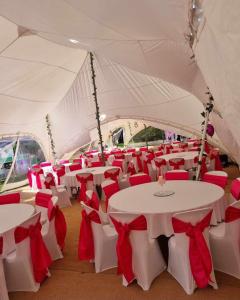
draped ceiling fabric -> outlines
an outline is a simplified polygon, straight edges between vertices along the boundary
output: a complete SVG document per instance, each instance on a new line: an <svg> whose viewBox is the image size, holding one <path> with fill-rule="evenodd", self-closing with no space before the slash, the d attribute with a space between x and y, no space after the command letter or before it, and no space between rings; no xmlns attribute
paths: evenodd
<svg viewBox="0 0 240 300"><path fill-rule="evenodd" d="M227 112L222 114L222 104L227 102L226 94L219 95L226 82L221 81L221 87L211 76L218 72L221 65L216 57L206 58L208 49L215 50L219 47L227 47L221 38L222 33L214 19L209 22L213 28L208 32L216 36L215 43L202 35L196 48L196 61L191 60L192 53L184 36L189 33L188 24L189 0L130 0L26 0L22 1L12 0L0 0L0 23L0 99L1 109L0 133L31 132L39 138L45 146L45 150L49 148L43 123L46 113L50 113L58 156L89 141L89 130L95 126L94 106L91 97L90 75L88 58L84 61L86 53L83 49L96 53L97 84L101 111L107 115L106 121L128 117L139 119L143 118L191 133L200 133L202 103L206 102L206 86L213 90L217 105L216 109L227 120L219 118L214 112L212 119L217 125L217 131L222 141L236 160L240 161L240 152L232 149L234 133ZM211 11L211 2L219 6L216 14L221 14L221 8L228 5L221 1L203 1L206 12ZM209 70L209 66L216 63L214 74ZM69 40L75 40L75 45ZM229 25L234 26L233 22Z"/></svg>

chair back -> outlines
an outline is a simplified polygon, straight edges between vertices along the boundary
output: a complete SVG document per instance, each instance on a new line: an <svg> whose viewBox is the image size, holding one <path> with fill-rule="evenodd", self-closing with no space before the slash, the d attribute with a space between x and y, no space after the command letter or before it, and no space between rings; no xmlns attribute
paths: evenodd
<svg viewBox="0 0 240 300"><path fill-rule="evenodd" d="M119 176L120 172L120 168L112 168L110 169L105 171L104 174L104 178L107 179L109 178L115 181L118 181Z"/></svg>
<svg viewBox="0 0 240 300"><path fill-rule="evenodd" d="M88 167L103 167L104 165L105 164L101 161L93 161L89 163Z"/></svg>
<svg viewBox="0 0 240 300"><path fill-rule="evenodd" d="M206 182L214 184L219 186L221 186L224 190L227 184L228 176L226 172L222 171L208 171L210 172L206 172L203 176L203 181Z"/></svg>
<svg viewBox="0 0 240 300"><path fill-rule="evenodd" d="M81 170L82 168L82 167L80 163L75 163L71 165L69 165L69 170L70 172L78 170Z"/></svg>
<svg viewBox="0 0 240 300"><path fill-rule="evenodd" d="M108 203L109 199L112 195L116 193L120 190L118 182L111 180L104 180L106 181L102 182L101 186L103 191L105 195L106 207L106 211L108 208Z"/></svg>
<svg viewBox="0 0 240 300"><path fill-rule="evenodd" d="M129 177L129 182L131 186L133 186L137 185L151 182L151 178L148 174L140 173L142 174L138 173L140 174L133 175Z"/></svg>
<svg viewBox="0 0 240 300"><path fill-rule="evenodd" d="M188 171L182 170L173 170L171 171L167 171L165 174L165 179L168 180L189 180L189 175Z"/></svg>
<svg viewBox="0 0 240 300"><path fill-rule="evenodd" d="M117 159L119 160L115 160L112 162L112 166L118 167L121 168L121 169L123 173L123 166L124 160L121 160Z"/></svg>
<svg viewBox="0 0 240 300"><path fill-rule="evenodd" d="M169 165L175 170L183 169L184 168L185 162L184 158L172 158L174 159L169 159Z"/></svg>

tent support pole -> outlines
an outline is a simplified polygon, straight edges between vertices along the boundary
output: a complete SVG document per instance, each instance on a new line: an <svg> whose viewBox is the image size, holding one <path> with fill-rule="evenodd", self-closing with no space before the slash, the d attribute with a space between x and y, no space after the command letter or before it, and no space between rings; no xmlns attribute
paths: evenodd
<svg viewBox="0 0 240 300"><path fill-rule="evenodd" d="M101 154L101 159L105 167L105 162L104 151L102 135L101 131L100 116L99 107L97 99L97 90L95 78L96 76L93 63L94 61L94 57L92 52L90 52L90 61L92 77L93 92L92 94L94 99L96 111L97 129L98 131L99 139Z"/></svg>

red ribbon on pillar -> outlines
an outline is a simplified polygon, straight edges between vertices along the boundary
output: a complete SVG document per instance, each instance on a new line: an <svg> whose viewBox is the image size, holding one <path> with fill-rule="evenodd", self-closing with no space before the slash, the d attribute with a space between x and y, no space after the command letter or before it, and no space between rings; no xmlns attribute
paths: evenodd
<svg viewBox="0 0 240 300"><path fill-rule="evenodd" d="M48 267L51 265L52 261L51 257L46 247L42 238L41 231L42 226L41 225L39 219L35 224L30 226L29 228L19 227L16 228L14 233L15 239L15 243L19 243L28 237L30 238L30 247L33 270L35 280L37 283L41 283L44 280L48 273Z"/></svg>
<svg viewBox="0 0 240 300"><path fill-rule="evenodd" d="M192 274L195 280L198 287L202 288L206 287L211 280L210 275L212 271L212 261L209 249L205 239L203 235L203 232L205 228L209 227L212 214L211 210L202 220L195 225L183 221L173 217L172 222L173 228L175 233L184 233L190 238L189 249L189 257Z"/></svg>
<svg viewBox="0 0 240 300"><path fill-rule="evenodd" d="M80 260L89 260L94 259L94 242L92 229L91 225L91 221L101 225L101 221L99 216L95 210L91 211L88 215L84 209L82 212L82 220L80 228L79 240L78 249L78 256Z"/></svg>
<svg viewBox="0 0 240 300"><path fill-rule="evenodd" d="M132 230L147 230L147 225L146 218L142 215L130 222L129 224L123 224L112 217L111 218L112 221L118 234L118 239L116 248L117 252L118 260L118 274L123 274L128 283L130 283L133 279L134 281L135 276L132 269L132 249L131 244L129 239L129 235Z"/></svg>

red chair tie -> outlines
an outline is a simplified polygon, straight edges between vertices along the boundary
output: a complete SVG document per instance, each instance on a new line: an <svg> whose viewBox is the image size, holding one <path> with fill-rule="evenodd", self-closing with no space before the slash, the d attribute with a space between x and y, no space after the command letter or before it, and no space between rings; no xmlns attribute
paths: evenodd
<svg viewBox="0 0 240 300"><path fill-rule="evenodd" d="M56 173L58 178L58 185L60 185L60 181L61 177L65 175L65 166L54 166L53 169Z"/></svg>
<svg viewBox="0 0 240 300"><path fill-rule="evenodd" d="M88 175L90 176L84 177L82 176L77 174L76 176L78 181L79 181L81 185L80 189L79 200L80 202L81 200L85 202L86 200L86 196L87 184L89 181L93 181L93 175L91 174Z"/></svg>
<svg viewBox="0 0 240 300"><path fill-rule="evenodd" d="M135 175L136 174L136 170L134 164L131 162L130 162L127 169L127 173L129 173L131 175Z"/></svg>
<svg viewBox="0 0 240 300"><path fill-rule="evenodd" d="M40 192L38 192L35 197L35 205L36 205L47 208L49 207L49 202L51 202L52 195L47 194Z"/></svg>
<svg viewBox="0 0 240 300"><path fill-rule="evenodd" d="M98 211L99 211L99 200L97 194L94 192L92 192L92 196L90 200L87 196L86 199L86 205Z"/></svg>
<svg viewBox="0 0 240 300"><path fill-rule="evenodd" d="M20 193L10 193L12 194L0 195L0 205L8 204L19 203L20 203Z"/></svg>
<svg viewBox="0 0 240 300"><path fill-rule="evenodd" d="M227 183L227 176L222 176L207 174L208 173L204 174L203 179L204 182L212 183L221 187L224 189Z"/></svg>
<svg viewBox="0 0 240 300"><path fill-rule="evenodd" d="M211 210L203 219L194 226L191 223L187 223L173 217L172 222L173 228L175 233L184 233L190 238L189 249L189 257L192 274L195 280L198 287L202 288L206 287L211 280L210 275L212 271L212 262L210 252L204 237L203 234L204 229L210 225L211 216L213 215Z"/></svg>
<svg viewBox="0 0 240 300"><path fill-rule="evenodd" d="M36 168L33 168L32 173L36 178L36 184L38 189L41 189L42 187L40 176L42 174L44 174L42 169L38 168L40 169Z"/></svg>
<svg viewBox="0 0 240 300"><path fill-rule="evenodd" d="M165 148L166 154L170 154L172 149L173 149L172 145L166 145Z"/></svg>
<svg viewBox="0 0 240 300"><path fill-rule="evenodd" d="M170 158L169 163L169 165L175 169L173 170L179 170L181 165L182 167L184 164L184 159L179 159L178 161L172 160Z"/></svg>
<svg viewBox="0 0 240 300"><path fill-rule="evenodd" d="M47 189L51 189L51 187L55 187L56 186L53 174L49 173L48 173L44 182L44 184L46 188Z"/></svg>
<svg viewBox="0 0 240 300"><path fill-rule="evenodd" d="M237 179L236 179L232 181L231 188L231 193L233 197L237 200L239 200L240 198L240 181Z"/></svg>
<svg viewBox="0 0 240 300"><path fill-rule="evenodd" d="M214 160L215 164L214 168L216 169L214 170L222 171L223 167L222 169L222 165L220 159L219 154L218 152L212 152L210 155L210 160Z"/></svg>
<svg viewBox="0 0 240 300"><path fill-rule="evenodd" d="M29 228L19 227L16 228L14 234L16 243L19 243L28 237L30 238L30 245L31 257L33 269L34 277L36 282L40 283L44 280L48 273L48 267L51 265L52 261L51 257L46 247L42 238L41 231L42 227L38 219L38 221L35 225L31 225Z"/></svg>
<svg viewBox="0 0 240 300"><path fill-rule="evenodd" d="M141 159L142 153L141 152L139 153L132 153L132 157L136 157L138 168L138 172L142 172L143 170L142 162Z"/></svg>
<svg viewBox="0 0 240 300"><path fill-rule="evenodd" d="M153 161L155 162L156 169L157 167L159 171L159 175L162 175L161 168L162 166L166 166L167 164L165 159L160 159L162 160L157 160Z"/></svg>
<svg viewBox="0 0 240 300"><path fill-rule="evenodd" d="M103 188L106 198L105 200L106 202L106 210L108 209L108 205L109 199L112 195L116 193L120 190L119 187L118 183L114 182L114 183L108 185Z"/></svg>
<svg viewBox="0 0 240 300"><path fill-rule="evenodd" d="M82 220L80 228L79 240L78 251L78 256L80 260L89 260L94 259L94 242L92 229L91 225L91 221L101 225L101 221L99 216L95 210L91 211L88 215L84 209L82 212Z"/></svg>
<svg viewBox="0 0 240 300"><path fill-rule="evenodd" d="M111 217L111 219L114 225L116 230L118 233L118 239L116 247L118 259L118 274L123 274L128 283L130 283L133 279L134 281L135 276L132 269L132 249L131 244L129 239L129 235L132 230L147 230L147 225L146 218L142 215L141 215L130 223L128 224L123 224L120 222Z"/></svg>
<svg viewBox="0 0 240 300"><path fill-rule="evenodd" d="M108 178L114 181L118 181L118 177L120 172L120 169L117 169L113 171L106 171L104 172L104 176L107 180Z"/></svg>
<svg viewBox="0 0 240 300"><path fill-rule="evenodd" d="M54 206L53 205L51 200L49 203L49 208L48 215L49 221L52 221L54 217L55 219L55 221L54 221L56 236L58 245L59 245L61 249L62 251L65 245L65 241L67 230L67 226L66 221L64 215L60 209L58 205Z"/></svg>
<svg viewBox="0 0 240 300"><path fill-rule="evenodd" d="M153 159L149 158L145 160L144 159L143 166L143 171L144 173L149 175L149 170L148 165L150 164L151 166L151 161L154 159L152 158Z"/></svg>
<svg viewBox="0 0 240 300"><path fill-rule="evenodd" d="M230 206L226 209L225 216L225 222L228 223L234 221L238 219L240 219L240 209L232 206Z"/></svg>

